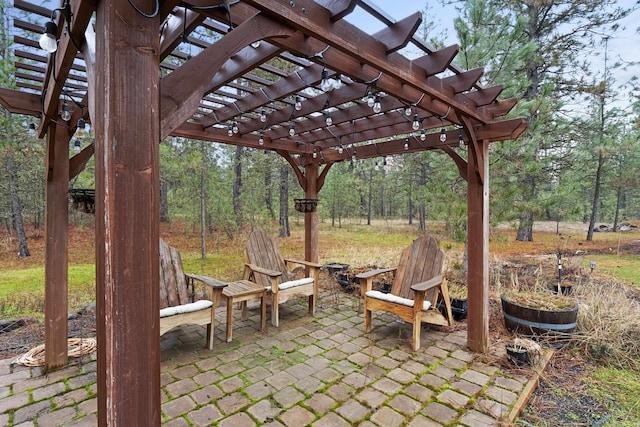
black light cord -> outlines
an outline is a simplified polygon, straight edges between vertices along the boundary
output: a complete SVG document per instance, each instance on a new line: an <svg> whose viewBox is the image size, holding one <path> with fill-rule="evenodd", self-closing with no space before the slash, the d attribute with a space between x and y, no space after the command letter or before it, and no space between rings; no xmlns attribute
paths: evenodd
<svg viewBox="0 0 640 427"><path fill-rule="evenodd" d="M154 18L158 15L159 11L159 0L155 0L155 10L150 14L147 13L143 11L138 7L134 4L132 0L128 0L129 4L135 9L137 13L146 18Z"/></svg>

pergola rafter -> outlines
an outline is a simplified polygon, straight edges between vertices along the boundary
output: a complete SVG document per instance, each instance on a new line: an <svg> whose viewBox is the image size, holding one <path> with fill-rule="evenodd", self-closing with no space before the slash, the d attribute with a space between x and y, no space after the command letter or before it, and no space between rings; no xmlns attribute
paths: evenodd
<svg viewBox="0 0 640 427"><path fill-rule="evenodd" d="M332 166L338 162L434 150L445 152L468 185L469 291L468 346L475 351L486 351L488 344L488 149L491 142L517 138L527 127L523 120L506 118L518 99L499 100L502 86L482 87L483 69L463 70L455 65L458 45L436 49L415 35L423 17L418 12L396 22L369 0L190 0L157 2L153 0L64 0L56 13L23 0L14 0L14 7L25 15L14 19L15 89L0 88L0 103L12 112L39 118L39 136L47 138L47 170L46 362L50 369L67 363L66 342L66 248L66 192L68 181L79 173L92 155L96 156L96 249L99 327L99 421L102 426L123 419L159 424L157 391L159 358L154 332L157 327L157 299L158 247L157 189L158 171L157 144L170 135L273 151L290 163L307 198L316 199ZM92 122L97 140L69 159L65 154L80 118ZM318 262L318 212L305 212L305 258ZM38 47L39 25L52 18L57 22L57 53L47 56ZM347 20L357 9L383 24L382 30L370 35ZM150 353L139 358L120 350L145 341ZM59 119L59 112L67 103L72 113L68 123ZM142 326L130 331L120 316ZM143 254L144 262L131 263L131 253ZM150 306L139 307L139 295L146 295ZM408 58L402 51L408 45L417 53ZM380 105L369 106L369 97Z"/></svg>

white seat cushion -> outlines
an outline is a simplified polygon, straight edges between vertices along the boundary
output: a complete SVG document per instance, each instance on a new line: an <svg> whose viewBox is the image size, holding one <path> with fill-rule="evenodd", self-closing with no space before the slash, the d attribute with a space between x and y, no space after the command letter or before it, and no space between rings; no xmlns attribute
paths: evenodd
<svg viewBox="0 0 640 427"><path fill-rule="evenodd" d="M281 290L280 291L296 287L313 283L314 279L312 278L303 278L301 279L293 280L281 283L278 286L278 290ZM271 287L267 286L266 288L267 292L271 291Z"/></svg>
<svg viewBox="0 0 640 427"><path fill-rule="evenodd" d="M404 305L410 307L414 307L414 300L409 299L401 297L389 293L385 293L376 290L366 291L366 296L372 298L393 303ZM428 310L431 306L430 301L423 301L423 310Z"/></svg>
<svg viewBox="0 0 640 427"><path fill-rule="evenodd" d="M195 302L181 305L173 307L168 307L160 310L160 318L172 316L177 314L181 314L191 312L199 311L210 307L214 304L210 301L206 300L200 300Z"/></svg>

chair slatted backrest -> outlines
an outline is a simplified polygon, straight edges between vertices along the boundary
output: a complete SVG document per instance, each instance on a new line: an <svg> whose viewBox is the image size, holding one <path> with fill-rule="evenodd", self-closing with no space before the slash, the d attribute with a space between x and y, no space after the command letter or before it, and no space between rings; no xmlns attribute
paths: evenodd
<svg viewBox="0 0 640 427"><path fill-rule="evenodd" d="M169 246L164 240L160 239L160 308L172 307L184 304L190 302L187 287L186 278L183 269L179 252L174 248Z"/></svg>
<svg viewBox="0 0 640 427"><path fill-rule="evenodd" d="M392 294L405 298L413 299L413 293L411 286L418 283L426 281L442 273L444 257L444 253L439 249L435 238L425 235L417 239L410 245L405 248L402 252L391 291ZM426 299L431 300L435 291L431 290L426 294Z"/></svg>
<svg viewBox="0 0 640 427"><path fill-rule="evenodd" d="M280 253L277 242L269 237L269 235L260 229L254 229L250 234L245 249L248 262L259 267L281 272L282 274L279 279L279 283L285 282L289 280L285 263ZM266 287L272 285L270 278L263 274L255 274L256 283Z"/></svg>

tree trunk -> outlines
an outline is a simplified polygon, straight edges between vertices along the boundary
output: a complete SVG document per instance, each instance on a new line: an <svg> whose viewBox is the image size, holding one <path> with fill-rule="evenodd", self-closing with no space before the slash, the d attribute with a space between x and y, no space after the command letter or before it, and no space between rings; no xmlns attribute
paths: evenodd
<svg viewBox="0 0 640 427"><path fill-rule="evenodd" d="M622 186L618 185L617 189L616 200L616 206L614 220L613 226L613 230L616 231L618 230L619 220L619 214L622 204ZM619 177L619 182L621 182L621 177Z"/></svg>
<svg viewBox="0 0 640 427"><path fill-rule="evenodd" d="M166 223L170 222L169 214L168 201L168 183L164 180L160 180L160 221Z"/></svg>
<svg viewBox="0 0 640 427"><path fill-rule="evenodd" d="M206 191L205 187L206 181L206 163L205 148L204 143L201 143L201 165L200 188L200 208L201 230L201 258L202 260L206 259Z"/></svg>
<svg viewBox="0 0 640 427"><path fill-rule="evenodd" d="M279 223L280 227L279 232L279 237L289 237L290 233L288 209L289 189L289 165L283 164L280 168L280 204Z"/></svg>
<svg viewBox="0 0 640 427"><path fill-rule="evenodd" d="M601 184L603 164L604 164L604 156L603 151L604 150L600 149L598 159L598 164L596 174L596 178L594 186L594 192L592 204L592 209L590 218L588 231L586 241L592 241L593 237L593 232L595 225L600 197Z"/></svg>
<svg viewBox="0 0 640 427"><path fill-rule="evenodd" d="M271 219L275 219L275 211L273 205L272 184L271 186L272 178L272 172L271 168L267 167L265 171L264 177L265 193L265 203Z"/></svg>
<svg viewBox="0 0 640 427"><path fill-rule="evenodd" d="M533 212L529 210L521 213L519 220L519 226L517 232L516 241L533 241L532 233L533 225Z"/></svg>
<svg viewBox="0 0 640 427"><path fill-rule="evenodd" d="M526 207L526 210L521 213L519 219L519 224L516 239L518 241L533 241L533 231L534 215L532 210ZM533 200L535 193L535 178L531 175L527 175L522 182L524 198L528 201Z"/></svg>
<svg viewBox="0 0 640 427"><path fill-rule="evenodd" d="M242 146L236 146L234 157L234 171L235 177L233 185L233 205L234 213L236 217L236 227L241 228L243 223L242 210L241 194L242 188L242 156L243 150Z"/></svg>
<svg viewBox="0 0 640 427"><path fill-rule="evenodd" d="M367 225L371 225L372 208L373 178L373 170L374 169L370 170L369 179L369 183L367 209Z"/></svg>
<svg viewBox="0 0 640 427"><path fill-rule="evenodd" d="M18 194L17 173L14 161L12 148L7 149L6 166L9 184L9 189L11 201L11 207L13 223L13 226L17 234L19 247L18 256L21 257L30 257L30 252L28 248L26 235L23 223L22 210Z"/></svg>

